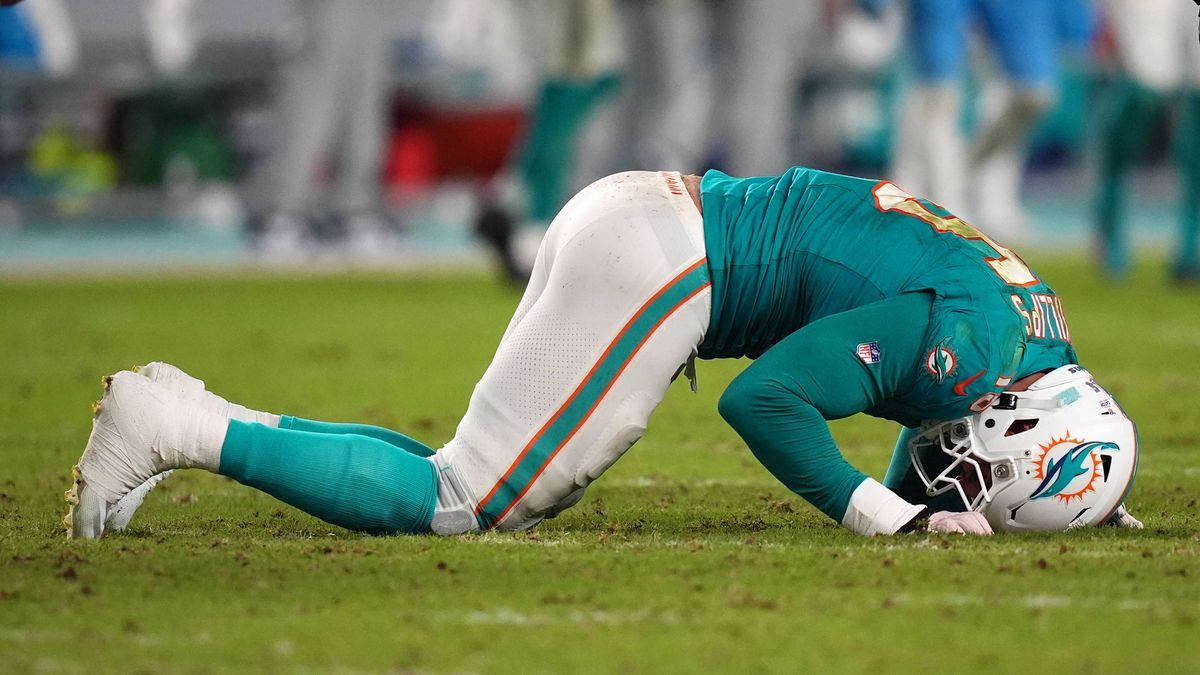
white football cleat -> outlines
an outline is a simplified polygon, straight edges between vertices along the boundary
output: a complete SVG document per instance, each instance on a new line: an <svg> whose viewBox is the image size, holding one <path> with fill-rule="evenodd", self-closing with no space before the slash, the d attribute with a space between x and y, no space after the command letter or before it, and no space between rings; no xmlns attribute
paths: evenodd
<svg viewBox="0 0 1200 675"><path fill-rule="evenodd" d="M227 403L224 399L207 391L203 381L189 375L174 365L164 362L157 361L134 367L132 371L164 387L179 399L195 403L201 407L219 413ZM121 498L113 508L109 510L105 525L106 529L121 531L126 530L132 518L152 489L174 471L167 471L152 477Z"/></svg>
<svg viewBox="0 0 1200 675"><path fill-rule="evenodd" d="M134 368L134 372L165 387L182 400L193 403L203 409L223 416L228 419L271 426L279 426L279 416L270 413L257 411L229 401L222 397L207 390L203 381L188 374L172 364L156 361Z"/></svg>
<svg viewBox="0 0 1200 675"><path fill-rule="evenodd" d="M228 403L225 399L206 391L205 383L201 380L189 375L174 365L165 362L155 361L133 369L134 372L165 387L178 397L185 400L195 402L205 409L220 413Z"/></svg>
<svg viewBox="0 0 1200 675"><path fill-rule="evenodd" d="M269 414L256 412L240 405L231 403L222 397L206 390L205 383L171 364L159 360L133 369L134 372L164 387L181 400L192 403L202 409L232 419L251 422L270 423L273 416L273 424L278 425L278 418ZM106 527L120 531L125 530L132 518L151 490L172 472L168 471L153 477L124 496L109 512Z"/></svg>
<svg viewBox="0 0 1200 675"><path fill-rule="evenodd" d="M83 455L73 469L73 483L65 496L70 508L63 522L69 529L69 536L76 538L99 538L104 532L106 522L122 498L151 479L169 469L196 466L211 468L219 454L219 449L206 455L198 448L218 445L224 434L225 420L177 398L166 388L127 370L103 379L105 394L94 407L93 428ZM116 520L128 523L128 517L120 516Z"/></svg>
<svg viewBox="0 0 1200 675"><path fill-rule="evenodd" d="M109 530L122 531L126 530L133 516L140 507L151 490L159 483L172 474L175 470L169 470L152 477L124 496L109 510L105 523L105 529Z"/></svg>

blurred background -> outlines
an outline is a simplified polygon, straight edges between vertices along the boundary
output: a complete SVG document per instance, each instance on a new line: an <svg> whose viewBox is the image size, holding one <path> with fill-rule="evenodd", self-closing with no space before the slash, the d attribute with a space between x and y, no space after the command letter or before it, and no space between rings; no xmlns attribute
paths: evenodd
<svg viewBox="0 0 1200 675"><path fill-rule="evenodd" d="M1188 0L204 0L28 0L0 10L0 271L61 273L97 269L400 267L498 265L502 276L520 284L544 227L573 191L606 174L629 169L723 170L736 175L772 174L797 164L891 180L948 207L1007 245L1067 248L1120 279L1140 249L1166 257L1171 279L1197 280L1196 241L1200 204L1200 56L1195 5Z"/></svg>

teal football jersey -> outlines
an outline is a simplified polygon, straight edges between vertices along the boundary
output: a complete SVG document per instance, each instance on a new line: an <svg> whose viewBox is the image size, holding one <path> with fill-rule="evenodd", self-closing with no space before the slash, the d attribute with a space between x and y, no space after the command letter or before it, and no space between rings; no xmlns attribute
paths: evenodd
<svg viewBox="0 0 1200 675"><path fill-rule="evenodd" d="M913 371L912 386L866 412L914 427L926 421L964 416L983 409L1016 378L1077 361L1059 298L1017 255L936 204L909 195L890 182L861 179L805 168L794 168L777 177L736 178L710 170L701 181L706 246L712 283L712 318L699 354L701 358L758 356L784 337L817 319L906 293L927 292L934 295L929 330Z"/></svg>

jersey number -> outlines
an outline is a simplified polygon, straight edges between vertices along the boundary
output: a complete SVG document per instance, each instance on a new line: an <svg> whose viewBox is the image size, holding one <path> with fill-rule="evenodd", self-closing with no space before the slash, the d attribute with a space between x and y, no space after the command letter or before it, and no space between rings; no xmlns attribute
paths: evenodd
<svg viewBox="0 0 1200 675"><path fill-rule="evenodd" d="M985 256L984 260L1005 283L1015 286L1028 287L1039 283L1026 264L1014 253L993 240L957 216L936 214L917 199L890 182L881 181L872 190L877 209L884 212L892 211L902 213L922 220L941 233L951 233L964 239L982 242L995 253L995 257Z"/></svg>

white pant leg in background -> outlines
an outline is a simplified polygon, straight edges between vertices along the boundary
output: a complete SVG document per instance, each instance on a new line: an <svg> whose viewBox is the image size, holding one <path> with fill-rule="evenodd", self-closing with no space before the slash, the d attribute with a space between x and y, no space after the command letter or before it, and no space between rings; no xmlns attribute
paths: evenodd
<svg viewBox="0 0 1200 675"><path fill-rule="evenodd" d="M394 30L395 6L386 0L305 0L295 3L299 28L286 55L279 103L279 133L272 163L274 187L271 208L290 213L304 212L320 202L317 187L321 160L336 143L340 143L338 155L339 185L337 189L338 207L357 210L373 206L378 189L381 149L386 123L386 94L388 82L388 50Z"/></svg>
<svg viewBox="0 0 1200 675"><path fill-rule="evenodd" d="M1118 54L1123 67L1134 80L1143 86L1161 93L1176 91L1185 85L1200 87L1200 45L1197 40L1196 21L1196 6L1191 3L1172 0L1106 0L1104 7L1112 23Z"/></svg>
<svg viewBox="0 0 1200 675"><path fill-rule="evenodd" d="M539 252L533 280L492 362L475 389L455 437L431 459L439 471L439 501L433 531L448 534L482 528L521 529L532 526L595 479L641 437L651 413L661 401L674 375L692 357L708 326L711 302L701 217L677 173L629 172L602 179L577 194L554 219Z"/></svg>
<svg viewBox="0 0 1200 675"><path fill-rule="evenodd" d="M896 183L912 193L923 195L955 213L967 213L967 142L959 126L961 114L961 88L957 82L934 83L917 85L906 94L901 105L899 126L892 155L891 176Z"/></svg>
<svg viewBox="0 0 1200 675"><path fill-rule="evenodd" d="M342 109L338 127L341 136L337 156L337 175L335 203L345 214L379 207L381 174L390 118L389 95L391 90L392 46L398 20L397 5L387 0L354 0L352 10L339 12L338 21L353 24L348 34L345 30L338 33L341 51L354 53L352 64L341 73L343 88L339 100Z"/></svg>
<svg viewBox="0 0 1200 675"><path fill-rule="evenodd" d="M800 88L798 79L802 73L805 52L819 35L822 27L822 8L819 2L794 2L787 0L739 0L728 5L731 43L730 62L724 70L719 92L723 95L721 117L728 147L729 170L732 175L749 176L778 174L797 164L797 145L793 128Z"/></svg>

